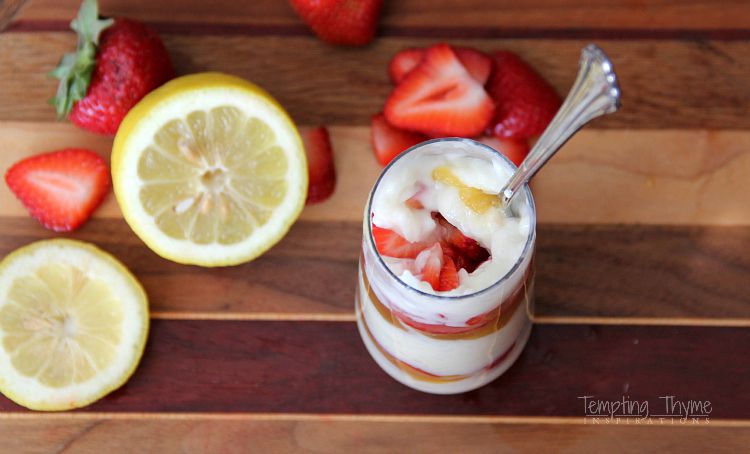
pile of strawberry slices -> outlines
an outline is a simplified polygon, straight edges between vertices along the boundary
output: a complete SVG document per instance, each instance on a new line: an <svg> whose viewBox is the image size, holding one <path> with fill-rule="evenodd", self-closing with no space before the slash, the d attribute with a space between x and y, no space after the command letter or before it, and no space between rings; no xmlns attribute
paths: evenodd
<svg viewBox="0 0 750 454"><path fill-rule="evenodd" d="M451 46L443 42L425 49L417 48L401 50L392 58L388 70L390 78L395 86L387 100L383 112L372 117L371 138L373 149L378 161L384 166L404 150L429 138L450 137L469 137L484 143L503 153L517 165L524 159L529 149L529 141L542 133L560 107L561 100L551 85L516 55L508 51L499 51L489 55L472 48Z"/></svg>
<svg viewBox="0 0 750 454"><path fill-rule="evenodd" d="M466 236L438 213L433 212L432 216L437 223L438 227L433 235L427 240L418 242L410 242L394 231L373 225L372 231L378 253L383 256L401 259L405 269L409 270L414 276L423 281L429 283L433 290L443 292L453 290L459 286L458 270L465 269L469 274L490 258L489 252L474 240Z"/></svg>

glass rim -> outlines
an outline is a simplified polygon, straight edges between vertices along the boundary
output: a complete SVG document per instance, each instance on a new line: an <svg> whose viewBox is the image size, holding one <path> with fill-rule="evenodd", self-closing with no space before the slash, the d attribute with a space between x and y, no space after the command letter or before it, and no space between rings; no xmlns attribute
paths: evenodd
<svg viewBox="0 0 750 454"><path fill-rule="evenodd" d="M385 268L388 274L397 281L399 285L422 296L444 300L460 300L481 295L490 291L508 280L520 267L529 253L536 236L536 207L528 184L524 184L523 191L531 208L530 219L530 231L523 249L518 259L508 271L496 281L484 288L475 292L463 295L441 295L425 292L409 285L400 279L387 265L376 247L372 231L372 204L375 193L383 178L398 161L409 153L424 146L441 142L460 142L478 146L498 156L514 170L518 167L504 155L490 146L472 139L457 137L448 137L427 140L411 147L396 156L381 172L370 193L367 204L367 221L369 242L381 266Z"/></svg>

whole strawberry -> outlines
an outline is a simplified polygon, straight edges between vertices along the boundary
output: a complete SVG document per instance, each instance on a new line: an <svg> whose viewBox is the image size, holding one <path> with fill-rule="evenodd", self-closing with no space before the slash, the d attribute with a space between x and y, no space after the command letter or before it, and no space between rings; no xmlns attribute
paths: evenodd
<svg viewBox="0 0 750 454"><path fill-rule="evenodd" d="M101 20L98 16L97 0L84 0L76 18L72 21L71 26L78 34L77 52L65 54L59 65L51 74L61 81L53 101L59 118L69 117L73 123L86 130L101 134L114 134L128 111L148 93L173 77L174 72L168 53L156 32L137 21L121 18Z"/></svg>
<svg viewBox="0 0 750 454"><path fill-rule="evenodd" d="M319 38L331 44L339 45L362 46L367 44L373 39L382 5L382 0L290 0L291 4L300 16L310 27Z"/></svg>

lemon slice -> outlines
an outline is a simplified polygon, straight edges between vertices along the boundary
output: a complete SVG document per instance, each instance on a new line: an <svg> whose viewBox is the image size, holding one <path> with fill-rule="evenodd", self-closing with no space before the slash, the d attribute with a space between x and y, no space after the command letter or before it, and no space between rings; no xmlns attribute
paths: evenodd
<svg viewBox="0 0 750 454"><path fill-rule="evenodd" d="M112 166L114 190L125 219L138 236L156 253L175 262L208 266L233 265L251 260L266 251L284 236L303 208L307 189L307 166L303 146L296 128L286 113L270 95L258 86L237 77L216 73L203 73L178 78L150 93L128 113L118 131L113 145Z"/></svg>
<svg viewBox="0 0 750 454"><path fill-rule="evenodd" d="M149 324L147 298L141 286L124 266L108 254L91 245L76 241L56 239L37 242L17 250L0 261L0 392L17 403L30 409L50 411L77 408L90 404L125 383L137 367L145 345Z"/></svg>

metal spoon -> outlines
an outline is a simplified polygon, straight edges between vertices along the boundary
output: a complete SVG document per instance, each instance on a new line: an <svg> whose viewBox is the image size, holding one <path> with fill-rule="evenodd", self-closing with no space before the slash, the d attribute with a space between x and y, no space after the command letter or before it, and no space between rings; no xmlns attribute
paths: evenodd
<svg viewBox="0 0 750 454"><path fill-rule="evenodd" d="M528 182L549 159L583 126L594 118L617 111L620 107L620 90L612 64L606 54L596 45L590 44L583 49L579 63L579 71L575 82L560 109L532 149L501 191L503 208L508 209L511 201L521 187Z"/></svg>

